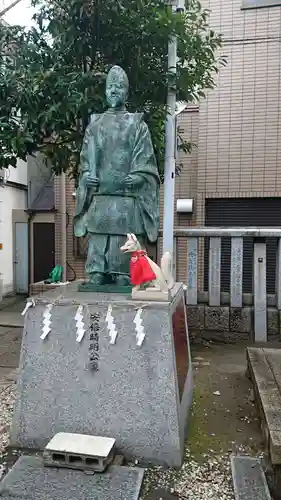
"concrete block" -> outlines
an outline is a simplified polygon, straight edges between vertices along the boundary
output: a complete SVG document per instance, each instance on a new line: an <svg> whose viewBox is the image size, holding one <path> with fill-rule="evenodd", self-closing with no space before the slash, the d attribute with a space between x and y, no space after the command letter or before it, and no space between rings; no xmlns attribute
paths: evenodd
<svg viewBox="0 0 281 500"><path fill-rule="evenodd" d="M245 456L231 456L231 464L234 487L235 500L271 500L271 496L268 487L264 471L263 470L259 459Z"/></svg>
<svg viewBox="0 0 281 500"><path fill-rule="evenodd" d="M267 333L269 337L280 336L279 329L279 311L275 308L267 308Z"/></svg>
<svg viewBox="0 0 281 500"><path fill-rule="evenodd" d="M66 469L44 468L43 460L39 457L22 456L0 483L0 494L1 500L9 500L13 498L31 500L70 500L68 499L83 500L87 499L96 500L138 500L144 473L144 469L115 466L111 466L105 473L88 475L81 471L75 471Z"/></svg>
<svg viewBox="0 0 281 500"><path fill-rule="evenodd" d="M100 436L96 436L68 433L58 433L51 440L44 449L43 456L44 464L48 466L63 467L84 470L91 470L103 472L113 460L115 449L115 439Z"/></svg>
<svg viewBox="0 0 281 500"><path fill-rule="evenodd" d="M229 331L229 307L211 307L205 306L205 327L207 330L218 331L222 332L225 331Z"/></svg>
<svg viewBox="0 0 281 500"><path fill-rule="evenodd" d="M186 307L187 317L187 321L189 328L189 329L202 330L204 329L205 323L205 307L201 305L196 305L198 306L188 306Z"/></svg>
<svg viewBox="0 0 281 500"><path fill-rule="evenodd" d="M183 289L178 283L178 290L172 302L138 304L129 295L77 292L77 283L72 283L59 290L54 290L36 298L36 307L28 309L23 335L17 393L11 436L11 446L42 449L57 432L65 431L83 434L115 437L117 449L127 458L171 466L180 466L183 458L185 434L188 422L188 413L192 400L192 368ZM41 340L43 315L49 303L53 304L50 322L50 331L45 339ZM80 305L83 305L82 315L85 328L84 338L77 343L77 327L75 316ZM117 343L111 343L115 331ZM139 345L140 334L144 336L143 343Z"/></svg>
<svg viewBox="0 0 281 500"><path fill-rule="evenodd" d="M245 333L249 334L253 330L253 312L251 307L244 307L242 308L230 308L230 331L240 333ZM249 335L245 336L249 339Z"/></svg>

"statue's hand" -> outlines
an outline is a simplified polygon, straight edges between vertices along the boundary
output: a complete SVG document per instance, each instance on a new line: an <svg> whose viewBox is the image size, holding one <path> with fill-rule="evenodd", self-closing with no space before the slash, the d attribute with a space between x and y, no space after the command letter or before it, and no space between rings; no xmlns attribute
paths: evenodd
<svg viewBox="0 0 281 500"><path fill-rule="evenodd" d="M99 179L96 177L87 176L85 180L85 183L87 187L92 188L97 188L99 185Z"/></svg>
<svg viewBox="0 0 281 500"><path fill-rule="evenodd" d="M137 175L129 175L125 178L124 182L126 187L129 188L135 188L141 185L143 181L142 177L136 174Z"/></svg>

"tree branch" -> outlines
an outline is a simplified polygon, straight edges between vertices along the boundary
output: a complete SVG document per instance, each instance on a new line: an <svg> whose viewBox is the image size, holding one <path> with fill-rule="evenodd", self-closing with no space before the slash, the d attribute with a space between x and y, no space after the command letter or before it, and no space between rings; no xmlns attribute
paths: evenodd
<svg viewBox="0 0 281 500"><path fill-rule="evenodd" d="M6 14L22 0L14 0L10 5L6 7L1 11L0 12L0 18L1 18Z"/></svg>

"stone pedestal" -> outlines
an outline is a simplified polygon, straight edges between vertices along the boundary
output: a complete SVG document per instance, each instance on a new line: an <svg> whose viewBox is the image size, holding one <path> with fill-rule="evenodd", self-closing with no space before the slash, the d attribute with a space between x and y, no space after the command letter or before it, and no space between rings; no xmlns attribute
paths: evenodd
<svg viewBox="0 0 281 500"><path fill-rule="evenodd" d="M11 437L12 446L42 449L57 432L69 432L98 435L116 438L116 447L125 455L142 461L180 467L183 457L185 433L192 396L192 370L183 290L181 284L176 284L171 302L134 302L129 296L120 294L82 293L77 292L77 283L73 283L35 298L35 307L31 307L26 314L22 344L17 394ZM84 338L77 342L77 326L82 323L77 312L79 307L85 327ZM44 324L51 329L45 338L41 338ZM116 344L110 343L117 334Z"/></svg>

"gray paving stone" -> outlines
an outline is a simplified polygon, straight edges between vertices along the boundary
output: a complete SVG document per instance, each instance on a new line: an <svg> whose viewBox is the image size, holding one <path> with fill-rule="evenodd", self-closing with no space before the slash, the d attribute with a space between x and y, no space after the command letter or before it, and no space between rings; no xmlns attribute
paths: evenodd
<svg viewBox="0 0 281 500"><path fill-rule="evenodd" d="M270 494L266 480L266 478L259 459L249 457L237 456L233 456L231 459L231 464L234 488L235 496L235 500L271 500Z"/></svg>
<svg viewBox="0 0 281 500"><path fill-rule="evenodd" d="M4 367L17 368L19 364L20 350L20 344L18 343L13 346L13 348L7 351L0 355L0 367Z"/></svg>
<svg viewBox="0 0 281 500"><path fill-rule="evenodd" d="M22 456L16 463L9 473L0 483L0 494L1 500L68 500L72 499L79 500L138 500L144 472L142 468L134 468L114 466L110 467L106 473L100 474L89 475L79 471L44 467L41 457L34 457Z"/></svg>
<svg viewBox="0 0 281 500"><path fill-rule="evenodd" d="M0 324L2 327L6 327L23 328L24 324L24 318L22 317L20 312L9 312L5 310L4 311L0 311Z"/></svg>

